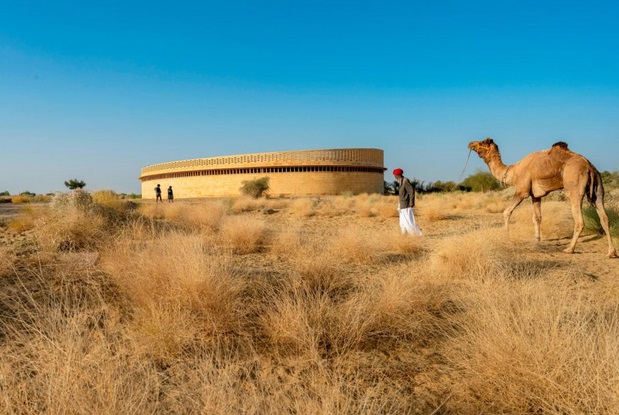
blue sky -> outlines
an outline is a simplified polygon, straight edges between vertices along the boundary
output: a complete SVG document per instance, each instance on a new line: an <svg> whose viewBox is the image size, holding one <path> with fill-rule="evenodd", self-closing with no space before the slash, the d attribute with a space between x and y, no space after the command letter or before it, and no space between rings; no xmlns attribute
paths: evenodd
<svg viewBox="0 0 619 415"><path fill-rule="evenodd" d="M95 5L80 1L23 1L2 3L0 22L0 191L45 193L66 190L62 182L74 177L86 181L88 189L140 193L140 167L166 161L247 153L325 148L368 147L384 149L387 182L394 167L402 167L406 175L427 182L463 179L485 165L473 154L464 176L460 176L468 154L467 142L493 136L508 164L562 139L604 171L619 169L619 1L393 1L389 2L343 1L204 1L200 2L110 1Z"/></svg>

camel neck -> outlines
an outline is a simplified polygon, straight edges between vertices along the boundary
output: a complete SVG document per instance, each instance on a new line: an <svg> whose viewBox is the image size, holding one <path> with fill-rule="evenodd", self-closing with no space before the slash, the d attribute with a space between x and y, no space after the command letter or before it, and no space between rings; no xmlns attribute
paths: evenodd
<svg viewBox="0 0 619 415"><path fill-rule="evenodd" d="M492 175L503 184L506 185L506 178L509 168L509 167L504 164L501 159L500 154L495 154L491 156L486 161Z"/></svg>

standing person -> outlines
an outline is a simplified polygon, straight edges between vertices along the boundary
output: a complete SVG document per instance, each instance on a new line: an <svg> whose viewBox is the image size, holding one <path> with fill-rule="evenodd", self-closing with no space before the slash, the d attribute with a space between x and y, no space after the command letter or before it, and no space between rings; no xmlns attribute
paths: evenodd
<svg viewBox="0 0 619 415"><path fill-rule="evenodd" d="M162 202L162 193L161 189L160 184L156 184L158 185L155 188L156 199L156 203L160 201Z"/></svg>
<svg viewBox="0 0 619 415"><path fill-rule="evenodd" d="M420 228L416 224L414 216L415 196L415 191L409 180L403 176L403 170L399 168L395 168L393 173L399 185L399 204L398 208L399 214L399 222L402 233L408 233L411 235L418 236L422 235Z"/></svg>
<svg viewBox="0 0 619 415"><path fill-rule="evenodd" d="M167 195L168 201L169 203L173 202L174 197L172 187L173 186L169 186L167 190Z"/></svg>

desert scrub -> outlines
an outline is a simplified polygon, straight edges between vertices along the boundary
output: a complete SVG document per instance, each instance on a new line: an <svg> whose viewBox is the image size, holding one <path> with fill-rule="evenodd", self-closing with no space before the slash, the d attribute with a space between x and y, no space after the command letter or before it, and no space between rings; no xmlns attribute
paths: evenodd
<svg viewBox="0 0 619 415"><path fill-rule="evenodd" d="M52 199L51 204L51 208L54 214L60 215L66 212L76 210L85 211L91 208L94 202L92 196L89 192L79 189L78 189L65 193L56 193Z"/></svg>
<svg viewBox="0 0 619 415"><path fill-rule="evenodd" d="M35 236L42 250L47 251L71 251L94 250L109 236L110 231L106 226L106 218L95 211L93 197L87 192L79 189L68 193L59 193L54 196L50 205L50 214L40 218L34 231Z"/></svg>
<svg viewBox="0 0 619 415"><path fill-rule="evenodd" d="M473 285L464 306L469 311L460 322L458 334L453 336L445 351L446 358L457 368L458 380L447 409L457 413L570 413L595 414L616 413L619 400L618 364L615 357L619 350L619 323L616 306L594 300L589 292L563 276L545 277L540 279L511 281L501 279L489 280L483 285Z"/></svg>
<svg viewBox="0 0 619 415"><path fill-rule="evenodd" d="M289 209L291 213L295 216L300 217L310 217L316 214L315 207L316 203L313 199L309 198L295 198L290 204Z"/></svg>
<svg viewBox="0 0 619 415"><path fill-rule="evenodd" d="M245 285L244 281L235 274L230 264L231 256L205 244L200 236L171 231L160 235L146 244L136 243L129 237L120 239L102 254L102 267L118 287L131 312L132 317L130 328L142 353L160 361L167 361L178 357L192 347L223 347L240 334L247 308L243 305L241 295Z"/></svg>
<svg viewBox="0 0 619 415"><path fill-rule="evenodd" d="M242 194L254 198L259 198L263 196L268 192L269 188L269 177L265 177L249 181L243 181L240 190Z"/></svg>
<svg viewBox="0 0 619 415"><path fill-rule="evenodd" d="M507 244L507 238L504 229L483 228L474 231L445 238L438 243L430 255L430 271L442 277L460 279L483 279L490 276L501 275L505 272L505 264L509 262L513 256L510 248Z"/></svg>
<svg viewBox="0 0 619 415"><path fill-rule="evenodd" d="M221 241L222 246L237 254L246 254L259 252L266 242L267 235L265 222L261 220L249 217L232 216L228 216L222 223L219 233L219 237Z"/></svg>
<svg viewBox="0 0 619 415"><path fill-rule="evenodd" d="M585 230L593 233L604 234L604 231L601 225L599 217L595 208L588 206L583 208L583 217L585 225ZM615 237L619 237L619 209L611 206L606 206L606 212L609 220L610 228L610 234Z"/></svg>

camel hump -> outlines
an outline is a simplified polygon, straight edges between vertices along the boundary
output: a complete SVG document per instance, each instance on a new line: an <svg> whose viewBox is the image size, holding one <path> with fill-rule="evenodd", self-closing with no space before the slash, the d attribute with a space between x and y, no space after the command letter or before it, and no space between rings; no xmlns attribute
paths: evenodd
<svg viewBox="0 0 619 415"><path fill-rule="evenodd" d="M568 144L562 141L559 141L552 145L552 148L560 148L564 150L569 150L568 148Z"/></svg>

